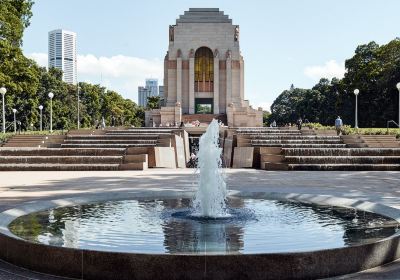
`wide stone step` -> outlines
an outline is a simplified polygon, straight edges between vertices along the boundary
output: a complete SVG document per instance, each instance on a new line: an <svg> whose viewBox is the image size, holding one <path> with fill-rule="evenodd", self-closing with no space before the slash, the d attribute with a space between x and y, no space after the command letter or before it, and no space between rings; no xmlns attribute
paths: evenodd
<svg viewBox="0 0 400 280"><path fill-rule="evenodd" d="M133 144L156 144L158 140L157 139L153 140L143 140L139 139L129 140L121 140L117 139L113 140L93 139L85 139L79 140L73 139L64 140L64 144L124 144L128 145Z"/></svg>
<svg viewBox="0 0 400 280"><path fill-rule="evenodd" d="M40 164L44 163L59 164L118 164L122 163L123 156L0 156L0 164Z"/></svg>
<svg viewBox="0 0 400 280"><path fill-rule="evenodd" d="M288 164L288 170L307 171L400 171L400 164Z"/></svg>
<svg viewBox="0 0 400 280"><path fill-rule="evenodd" d="M0 148L0 156L121 156L125 154L127 148L104 148L100 149L96 148L71 148L73 149L65 148Z"/></svg>
<svg viewBox="0 0 400 280"><path fill-rule="evenodd" d="M286 156L400 156L400 148L282 148L282 153Z"/></svg>
<svg viewBox="0 0 400 280"><path fill-rule="evenodd" d="M338 136L328 136L308 135L283 135L285 134L279 135L274 135L270 134L272 135L254 135L250 136L251 139L260 140L266 140L283 139L287 140L291 139L296 140L337 140L341 141L341 138Z"/></svg>
<svg viewBox="0 0 400 280"><path fill-rule="evenodd" d="M285 156L285 162L291 164L400 164L400 156Z"/></svg>
<svg viewBox="0 0 400 280"><path fill-rule="evenodd" d="M120 130L108 131L107 130L106 135L121 134L148 134L146 135L155 134L170 134L174 131L171 129L131 129L127 130Z"/></svg>
<svg viewBox="0 0 400 280"><path fill-rule="evenodd" d="M321 139L323 140L315 139L287 139L267 140L260 140L256 139L258 140L251 140L251 143L255 145L264 144L343 144L341 140L329 139Z"/></svg>
<svg viewBox="0 0 400 280"><path fill-rule="evenodd" d="M252 142L252 146L257 147L273 147L292 148L345 148L346 146L346 144L272 144L264 143L253 144Z"/></svg>
<svg viewBox="0 0 400 280"><path fill-rule="evenodd" d="M157 145L155 144L61 144L61 147L64 148L114 148L133 147L152 147Z"/></svg>
<svg viewBox="0 0 400 280"><path fill-rule="evenodd" d="M0 164L0 171L101 171L112 171L119 170L119 164Z"/></svg>
<svg viewBox="0 0 400 280"><path fill-rule="evenodd" d="M124 134L118 135L120 134L114 134L110 135L68 135L65 140L133 140L137 139L150 140L155 140L159 138L158 135L152 134L144 135L138 134L134 134L130 135ZM165 134L169 136L171 135L167 134Z"/></svg>
<svg viewBox="0 0 400 280"><path fill-rule="evenodd" d="M237 131L237 134L240 135L303 135L299 132L293 131L282 131L276 130L278 131L267 131L261 132L263 131L258 132L252 131Z"/></svg>

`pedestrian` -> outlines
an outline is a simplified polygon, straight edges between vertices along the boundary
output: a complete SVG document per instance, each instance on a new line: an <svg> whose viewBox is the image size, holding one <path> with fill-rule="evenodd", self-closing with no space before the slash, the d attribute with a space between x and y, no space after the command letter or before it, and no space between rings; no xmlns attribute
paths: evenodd
<svg viewBox="0 0 400 280"><path fill-rule="evenodd" d="M276 127L277 125L275 120L273 120L272 125L272 127Z"/></svg>
<svg viewBox="0 0 400 280"><path fill-rule="evenodd" d="M342 134L342 129L343 123L341 118L340 117L339 115L335 121L335 125L336 131L338 136Z"/></svg>
<svg viewBox="0 0 400 280"><path fill-rule="evenodd" d="M296 124L297 124L298 131L299 130L301 130L302 126L302 122L303 122L300 116L299 119L298 119Z"/></svg>
<svg viewBox="0 0 400 280"><path fill-rule="evenodd" d="M101 128L103 130L104 130L106 126L104 117L102 117Z"/></svg>

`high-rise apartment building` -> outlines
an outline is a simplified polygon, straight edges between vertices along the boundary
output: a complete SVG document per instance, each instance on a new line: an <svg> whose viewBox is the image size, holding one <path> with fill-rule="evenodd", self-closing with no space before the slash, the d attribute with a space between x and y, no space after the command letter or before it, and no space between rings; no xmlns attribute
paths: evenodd
<svg viewBox="0 0 400 280"><path fill-rule="evenodd" d="M76 33L62 29L59 29L48 32L48 68L54 67L63 71L63 81L64 81L70 84L77 84L77 66L76 43Z"/></svg>
<svg viewBox="0 0 400 280"><path fill-rule="evenodd" d="M139 86L138 89L138 100L139 106L147 107L147 98L153 96L158 96L158 80L156 79L146 79L146 85L145 87Z"/></svg>

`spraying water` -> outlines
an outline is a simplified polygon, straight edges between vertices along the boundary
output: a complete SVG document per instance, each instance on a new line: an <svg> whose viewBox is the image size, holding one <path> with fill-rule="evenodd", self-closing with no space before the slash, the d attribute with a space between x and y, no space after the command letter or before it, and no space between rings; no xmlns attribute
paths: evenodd
<svg viewBox="0 0 400 280"><path fill-rule="evenodd" d="M225 202L227 193L226 184L222 173L221 172L221 156L222 148L219 147L219 126L218 122L215 118L208 127L205 134L201 136L199 143L198 161L198 165L200 172L198 186L199 184L198 190L193 201L194 211L191 215L195 216L215 218L225 217L229 216L227 211Z"/></svg>

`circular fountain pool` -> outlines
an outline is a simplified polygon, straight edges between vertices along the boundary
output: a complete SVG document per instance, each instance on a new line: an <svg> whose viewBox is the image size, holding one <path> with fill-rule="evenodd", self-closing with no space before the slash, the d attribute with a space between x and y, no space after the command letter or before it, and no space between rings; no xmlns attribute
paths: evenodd
<svg viewBox="0 0 400 280"><path fill-rule="evenodd" d="M189 208L193 193L169 191L156 194L144 191L131 194L117 193L112 196L99 194L76 198L25 203L17 208L8 210L0 214L0 258L14 264L41 272L74 278L95 279L214 279L313 279L345 274L371 268L397 259L400 254L400 233L397 229L400 215L400 210L378 204L349 199L312 195L240 192L233 192L228 201L231 217L220 219L190 217Z"/></svg>
<svg viewBox="0 0 400 280"><path fill-rule="evenodd" d="M26 240L48 245L84 249L117 252L155 254L245 254L296 252L336 248L372 243L395 234L399 226L395 220L378 214L336 206L324 206L300 202L236 197L230 197L227 204L229 216L222 219L192 217L190 213L190 199L184 198L156 199L141 199L101 202L57 208L34 213L17 218L9 226L12 233Z"/></svg>

